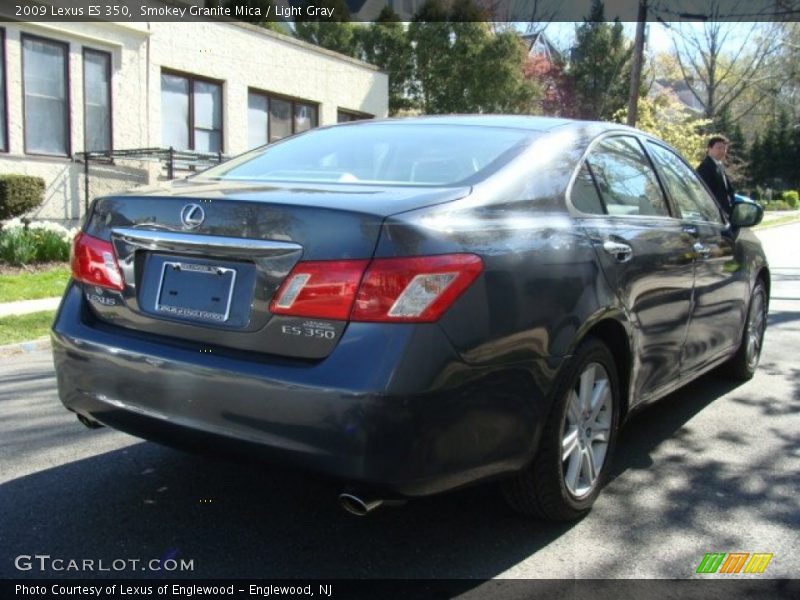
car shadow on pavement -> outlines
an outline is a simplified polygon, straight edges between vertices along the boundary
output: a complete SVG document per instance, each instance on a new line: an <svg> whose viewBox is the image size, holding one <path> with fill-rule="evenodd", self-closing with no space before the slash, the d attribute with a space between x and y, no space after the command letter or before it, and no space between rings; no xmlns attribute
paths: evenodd
<svg viewBox="0 0 800 600"><path fill-rule="evenodd" d="M505 572L566 535L576 524L551 524L522 519L506 508L496 485L486 485L410 502L405 507L379 509L365 519L343 513L337 504L337 483L271 465L240 464L177 452L146 441L14 479L0 485L0 541L5 555L0 562L0 577L156 577L383 578L489 578ZM702 511L709 501L724 508L761 503L765 492L739 493L740 475L728 473L716 460L686 462L679 456L662 457L656 470L652 456L664 442L677 440L688 452L703 450L686 428L694 416L737 386L709 375L636 415L621 436L611 480L592 513L580 525L591 530L604 523L623 529L629 526L625 521L643 510L631 474L644 473L650 480L673 468L681 472L675 489L667 492L670 501L653 525L668 535L688 529L701 532L705 526ZM143 571L103 572L19 572L14 566L14 556L41 554L75 560L156 559L167 557L193 561L193 571L165 573ZM765 516L797 527L796 501ZM634 549L639 536L654 535L633 529L622 543ZM791 473L786 471L774 493L781 496ZM594 577L615 576L614 565L609 564ZM82 431L83 436L108 435L108 430ZM728 443L743 443L735 434L727 432ZM557 576L592 576L579 570ZM797 446L797 439L787 439L784 444Z"/></svg>

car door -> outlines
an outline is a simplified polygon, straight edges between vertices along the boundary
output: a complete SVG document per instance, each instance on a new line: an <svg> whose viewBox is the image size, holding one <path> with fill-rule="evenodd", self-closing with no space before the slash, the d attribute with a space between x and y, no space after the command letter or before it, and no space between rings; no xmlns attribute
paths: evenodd
<svg viewBox="0 0 800 600"><path fill-rule="evenodd" d="M578 171L570 193L571 204L580 214L577 219L592 241L606 278L626 308L633 327L634 364L632 380L632 397L638 401L674 384L680 374L680 359L690 314L694 274L693 235L685 230L680 220L673 216L657 176L638 139L628 135L612 135L594 143Z"/></svg>
<svg viewBox="0 0 800 600"><path fill-rule="evenodd" d="M670 149L653 141L647 141L647 147L669 194L680 212L684 228L694 235L693 248L696 258L695 285L692 312L681 362L682 374L689 377L706 368L722 356L728 355L739 343L747 306L748 286L746 267L735 259L735 236L715 201L692 168Z"/></svg>

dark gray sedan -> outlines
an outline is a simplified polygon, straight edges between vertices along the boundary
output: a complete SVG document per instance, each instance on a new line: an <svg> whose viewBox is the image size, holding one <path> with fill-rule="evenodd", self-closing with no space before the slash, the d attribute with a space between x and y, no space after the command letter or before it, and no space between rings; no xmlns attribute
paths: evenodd
<svg viewBox="0 0 800 600"><path fill-rule="evenodd" d="M191 178L160 187L95 200L74 246L73 274L51 334L61 401L90 427L102 424L169 445L218 453L231 451L317 470L342 480L342 506L362 515L384 502L440 492L481 481L501 480L508 502L523 513L556 520L574 519L589 510L606 478L619 429L632 412L718 366L740 380L750 378L759 363L771 278L760 244L747 228L761 220L761 208L748 202L736 205L729 221L686 161L660 140L624 126L541 118L478 116L365 122L322 128L258 149Z"/></svg>

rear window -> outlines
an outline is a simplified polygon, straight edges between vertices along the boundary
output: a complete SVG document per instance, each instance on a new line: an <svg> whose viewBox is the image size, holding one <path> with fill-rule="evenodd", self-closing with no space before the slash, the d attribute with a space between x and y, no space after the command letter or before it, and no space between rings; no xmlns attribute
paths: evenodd
<svg viewBox="0 0 800 600"><path fill-rule="evenodd" d="M534 135L530 131L486 127L398 124L347 125L316 130L253 151L203 173L201 177L228 180L306 181L374 184L449 185L464 181L491 169L509 153L514 153Z"/></svg>

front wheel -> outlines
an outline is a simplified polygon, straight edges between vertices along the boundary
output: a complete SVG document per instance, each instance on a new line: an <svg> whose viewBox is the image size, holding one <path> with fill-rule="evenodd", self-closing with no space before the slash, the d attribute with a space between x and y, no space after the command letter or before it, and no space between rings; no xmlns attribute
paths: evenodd
<svg viewBox="0 0 800 600"><path fill-rule="evenodd" d="M760 359L767 322L767 298L766 287L760 278L752 290L747 316L739 348L736 353L725 366L725 372L732 378L743 381L751 379L754 375Z"/></svg>
<svg viewBox="0 0 800 600"><path fill-rule="evenodd" d="M616 364L607 346L598 340L591 338L582 343L562 373L555 387L554 403L544 429L536 457L526 469L503 485L504 494L509 504L520 513L550 520L566 521L579 518L589 511L606 479L618 430L620 399Z"/></svg>

